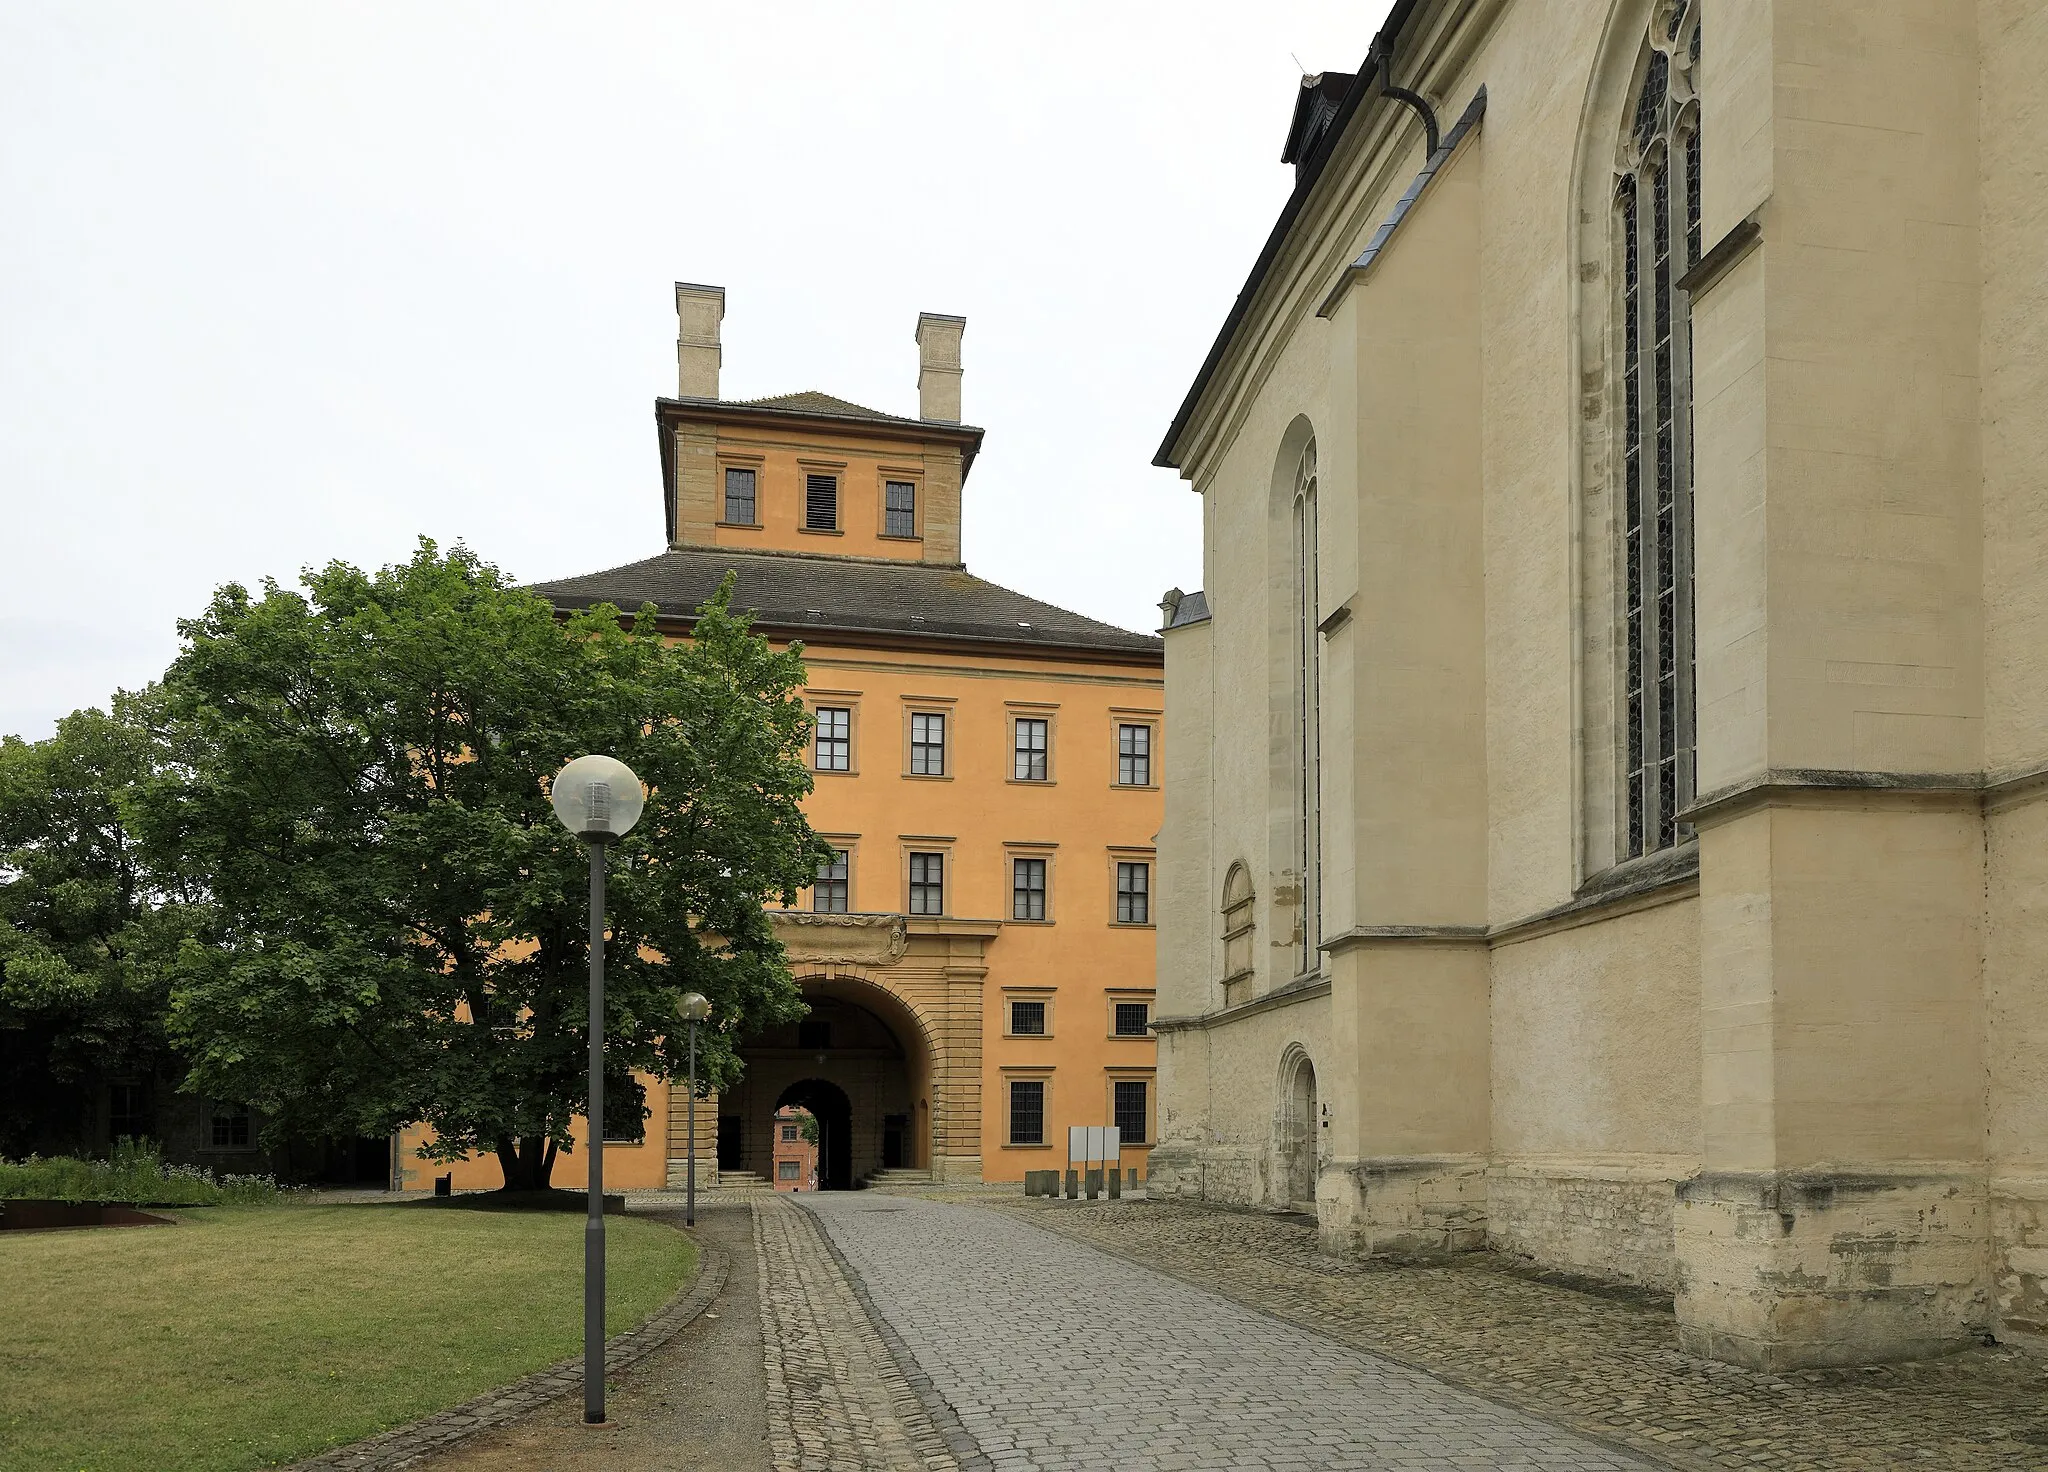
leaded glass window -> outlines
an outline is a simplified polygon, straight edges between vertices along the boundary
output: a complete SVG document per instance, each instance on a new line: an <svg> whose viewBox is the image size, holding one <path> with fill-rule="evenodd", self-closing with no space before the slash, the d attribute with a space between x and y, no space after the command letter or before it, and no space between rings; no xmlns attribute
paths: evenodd
<svg viewBox="0 0 2048 1472"><path fill-rule="evenodd" d="M756 471L750 468L727 467L725 471L725 522L750 526L757 524L757 492Z"/></svg>
<svg viewBox="0 0 2048 1472"><path fill-rule="evenodd" d="M1309 441L1297 463L1294 510L1297 602L1296 615L1298 768L1297 859L1301 876L1302 919L1297 960L1302 974L1315 970L1319 964L1321 832L1320 793L1320 684L1317 492L1317 458L1315 441Z"/></svg>
<svg viewBox="0 0 2048 1472"><path fill-rule="evenodd" d="M915 508L916 486L912 481L885 481L885 534L892 537L916 537L916 512Z"/></svg>
<svg viewBox="0 0 2048 1472"><path fill-rule="evenodd" d="M1695 793L1691 339L1689 296L1677 285L1701 253L1698 70L1699 0L1664 0L1649 35L1617 165L1613 214L1619 265L1621 611L1623 617L1621 731L1623 858L1671 847L1692 832L1676 816Z"/></svg>
<svg viewBox="0 0 2048 1472"><path fill-rule="evenodd" d="M820 913L847 913L849 905L849 851L842 849L833 849L831 860L820 866L813 888L813 910Z"/></svg>

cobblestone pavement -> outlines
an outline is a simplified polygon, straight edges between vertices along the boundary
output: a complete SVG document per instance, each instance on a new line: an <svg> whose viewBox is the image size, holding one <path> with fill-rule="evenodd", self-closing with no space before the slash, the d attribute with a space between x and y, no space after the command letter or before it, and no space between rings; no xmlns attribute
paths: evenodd
<svg viewBox="0 0 2048 1472"><path fill-rule="evenodd" d="M1317 1253L1313 1227L1302 1221L1174 1204L1027 1202L1014 1194L991 1211L1089 1243L1339 1342L1392 1358L1558 1422L1634 1447L1684 1469L1763 1468L1818 1472L1919 1468L1966 1472L2048 1469L2048 1361L2008 1348L1978 1350L1918 1364L1768 1375L1686 1357L1677 1351L1675 1321L1668 1307L1650 1300L1598 1296L1541 1280L1490 1254L1469 1254L1439 1266L1393 1266L1332 1260Z"/></svg>
<svg viewBox="0 0 2048 1472"><path fill-rule="evenodd" d="M777 1472L956 1472L961 1467L898 1359L870 1318L811 1217L784 1196L759 1192L753 1199L766 1377L769 1440Z"/></svg>
<svg viewBox="0 0 2048 1472"><path fill-rule="evenodd" d="M1302 1469L1461 1469L1544 1469L1548 1472L1619 1472L1648 1465L1635 1456L1446 1385L1442 1381L1248 1310L1224 1298L1045 1232L1011 1212L897 1196L823 1194L804 1198L856 1274L872 1304L996 1469ZM763 1211L764 1242L784 1219ZM809 1277L805 1246L787 1249Z"/></svg>

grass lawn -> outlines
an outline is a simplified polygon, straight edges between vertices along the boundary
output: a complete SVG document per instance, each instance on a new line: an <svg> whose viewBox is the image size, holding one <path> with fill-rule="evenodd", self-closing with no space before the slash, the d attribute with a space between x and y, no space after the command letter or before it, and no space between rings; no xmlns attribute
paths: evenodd
<svg viewBox="0 0 2048 1472"><path fill-rule="evenodd" d="M0 1469L45 1472L219 1472L281 1464L440 1409L581 1350L582 1216L568 1212L504 1212L412 1205L221 1207L178 1213L180 1226L0 1234ZM694 1249L681 1233L657 1222L608 1217L609 1332L629 1327L659 1308L694 1271Z"/></svg>

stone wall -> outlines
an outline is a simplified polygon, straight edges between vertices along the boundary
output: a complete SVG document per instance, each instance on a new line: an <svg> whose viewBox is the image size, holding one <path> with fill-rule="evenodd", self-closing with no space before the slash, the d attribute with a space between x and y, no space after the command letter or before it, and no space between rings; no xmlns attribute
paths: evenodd
<svg viewBox="0 0 2048 1472"><path fill-rule="evenodd" d="M1676 1287L1677 1275L1673 1252L1673 1218L1676 1181L1658 1173L1587 1165L1547 1167L1523 1164L1494 1166L1487 1173L1489 1212L1487 1242L1493 1249L1546 1268L1669 1291Z"/></svg>

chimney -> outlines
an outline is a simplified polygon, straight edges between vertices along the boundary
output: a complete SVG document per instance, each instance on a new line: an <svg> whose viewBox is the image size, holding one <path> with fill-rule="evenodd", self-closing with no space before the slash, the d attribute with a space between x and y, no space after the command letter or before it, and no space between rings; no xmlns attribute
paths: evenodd
<svg viewBox="0 0 2048 1472"><path fill-rule="evenodd" d="M677 343L678 393L680 397L714 399L718 398L721 357L720 326L724 312L724 288L677 281L675 295L679 327Z"/></svg>
<svg viewBox="0 0 2048 1472"><path fill-rule="evenodd" d="M965 325L964 317L927 313L920 313L915 337L919 348L919 376L920 418L955 423L961 422L961 341Z"/></svg>

